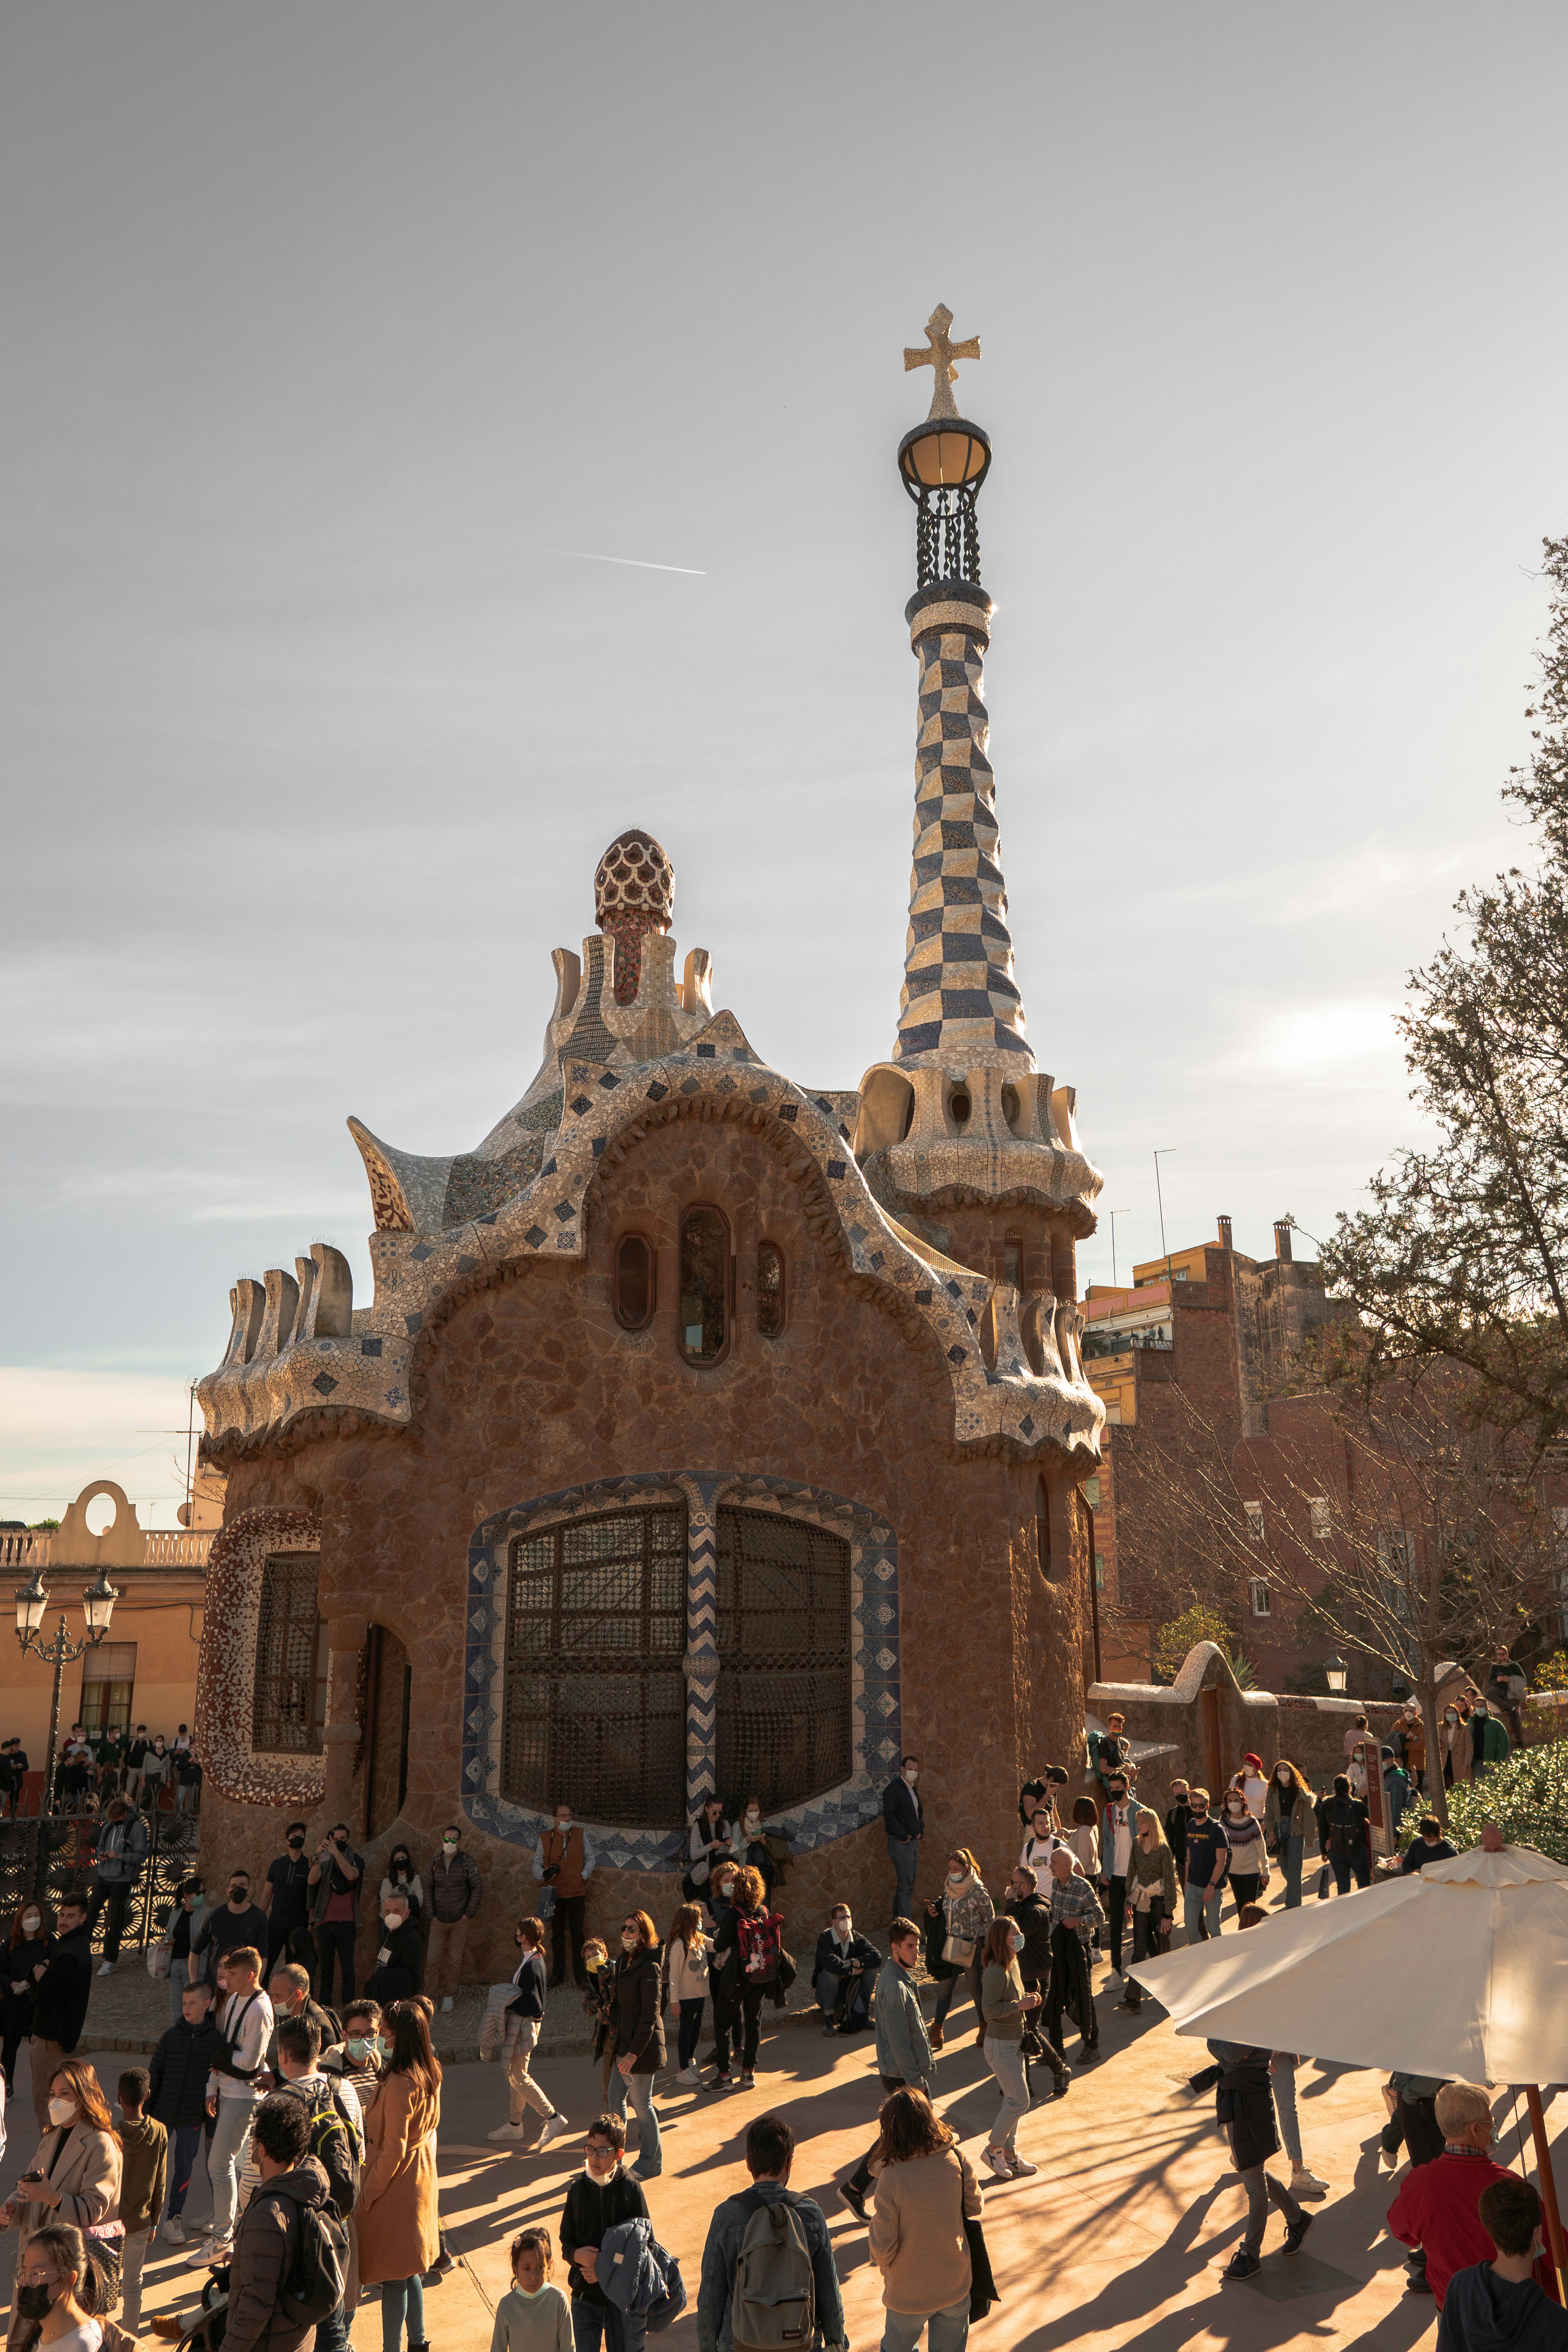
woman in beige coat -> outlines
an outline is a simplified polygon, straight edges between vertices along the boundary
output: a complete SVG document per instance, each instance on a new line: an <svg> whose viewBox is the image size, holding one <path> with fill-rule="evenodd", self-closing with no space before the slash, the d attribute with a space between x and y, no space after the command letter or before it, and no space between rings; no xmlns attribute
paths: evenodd
<svg viewBox="0 0 1568 2352"><path fill-rule="evenodd" d="M425 2009L413 2000L396 2001L386 2011L382 2023L392 2030L393 2053L366 2122L367 2156L355 2212L361 2285L382 2285L384 2352L396 2352L405 2318L409 2347L426 2345L422 2279L437 2259L439 2249L436 2144L440 2115L441 2066L434 2055Z"/></svg>
<svg viewBox="0 0 1568 2352"><path fill-rule="evenodd" d="M46 2223L63 2222L88 2232L112 2224L112 2235L120 2236L117 2216L121 2181L121 2149L93 2068L73 2059L63 2063L50 2079L50 2128L43 2135L29 2169L20 2177L11 2198L0 2206L0 2228L19 2230L16 2269L23 2267L30 2237ZM20 2317L14 2305L7 2347L16 2347L32 2325Z"/></svg>
<svg viewBox="0 0 1568 2352"><path fill-rule="evenodd" d="M887 2315L882 2340L883 2352L913 2352L929 2326L929 2352L963 2352L968 2336L972 2268L963 2217L979 2220L984 2206L973 2168L955 2146L956 2135L938 2118L925 2093L906 2086L891 2094L880 2110L881 2134L875 2157L876 2195L870 2227L870 2252L883 2277L883 2301Z"/></svg>
<svg viewBox="0 0 1568 2352"><path fill-rule="evenodd" d="M1439 1732L1445 1785L1470 1781L1473 1772L1474 1742L1468 1710L1462 1703L1450 1702L1446 1708Z"/></svg>

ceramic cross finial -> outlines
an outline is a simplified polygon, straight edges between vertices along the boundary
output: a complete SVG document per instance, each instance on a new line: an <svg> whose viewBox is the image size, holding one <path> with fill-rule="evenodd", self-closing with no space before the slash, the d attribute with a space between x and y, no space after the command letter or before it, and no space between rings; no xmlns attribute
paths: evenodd
<svg viewBox="0 0 1568 2352"><path fill-rule="evenodd" d="M923 351L906 347L903 354L906 372L929 364L933 370L934 381L932 397L927 421L958 415L951 388L959 373L953 362L960 358L979 360L980 347L978 336L955 343L948 338L953 316L945 305L938 304L926 326L929 349Z"/></svg>

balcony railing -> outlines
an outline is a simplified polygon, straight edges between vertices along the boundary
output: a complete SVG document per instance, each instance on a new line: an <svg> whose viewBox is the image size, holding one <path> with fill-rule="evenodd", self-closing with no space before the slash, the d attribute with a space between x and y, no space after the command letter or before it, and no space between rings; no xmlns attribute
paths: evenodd
<svg viewBox="0 0 1568 2352"><path fill-rule="evenodd" d="M146 1530L142 1565L152 1568L186 1568L205 1570L215 1530L188 1531L183 1530ZM54 1530L0 1532L0 1570L68 1569L90 1565L56 1558L54 1548L58 1538Z"/></svg>

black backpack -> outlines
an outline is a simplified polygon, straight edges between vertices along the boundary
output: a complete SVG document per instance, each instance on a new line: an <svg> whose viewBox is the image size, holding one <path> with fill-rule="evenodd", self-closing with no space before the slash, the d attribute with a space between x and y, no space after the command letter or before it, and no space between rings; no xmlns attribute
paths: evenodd
<svg viewBox="0 0 1568 2352"><path fill-rule="evenodd" d="M321 2164L328 2180L329 2193L334 2210L344 2220L356 2204L360 2187L362 2155L360 2144L339 2107L328 2077L329 2088L311 2104L297 2084L282 2086L287 2094L300 2098L307 2107L310 2130L307 2151Z"/></svg>
<svg viewBox="0 0 1568 2352"><path fill-rule="evenodd" d="M264 2188L256 2196L271 2196L271 2201L283 2209L288 2231L278 2307L291 2326L308 2327L321 2324L342 2301L348 2272L349 2250L346 2227L331 2205L302 2207L292 2198L280 2197Z"/></svg>

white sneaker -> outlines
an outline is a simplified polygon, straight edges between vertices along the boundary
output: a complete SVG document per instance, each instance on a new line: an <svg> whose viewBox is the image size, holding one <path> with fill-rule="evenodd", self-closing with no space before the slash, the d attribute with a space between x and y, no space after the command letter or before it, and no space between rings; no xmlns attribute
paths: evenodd
<svg viewBox="0 0 1568 2352"><path fill-rule="evenodd" d="M217 2265L228 2261L231 2251L230 2242L221 2242L210 2237L185 2256L186 2263L193 2267L201 2268Z"/></svg>
<svg viewBox="0 0 1568 2352"><path fill-rule="evenodd" d="M488 2137L490 2142L513 2143L526 2137L526 2126L522 2123L514 2124L507 2123L489 2133Z"/></svg>
<svg viewBox="0 0 1568 2352"><path fill-rule="evenodd" d="M100 1967L97 1972L99 1979L111 1976L116 1973L116 1966L114 1962L105 1959Z"/></svg>
<svg viewBox="0 0 1568 2352"><path fill-rule="evenodd" d="M1327 2194L1330 2184L1308 2169L1291 2172L1290 2193L1299 2198L1319 2199Z"/></svg>
<svg viewBox="0 0 1568 2352"><path fill-rule="evenodd" d="M536 2145L535 2152L541 2151L554 2139L566 2136L570 2130L569 2121L561 2111L557 2111L545 2120L542 2131Z"/></svg>
<svg viewBox="0 0 1568 2352"><path fill-rule="evenodd" d="M441 2011L445 2012L452 2011L453 2005L453 2000L451 1996L443 1997L440 2005Z"/></svg>
<svg viewBox="0 0 1568 2352"><path fill-rule="evenodd" d="M679 2084L694 2087L700 2086L701 2077L696 2065L689 2065L678 2072L674 2079Z"/></svg>
<svg viewBox="0 0 1568 2352"><path fill-rule="evenodd" d="M185 2243L186 2233L183 2221L178 2215L169 2215L162 2225L162 2235L166 2242L174 2244Z"/></svg>

